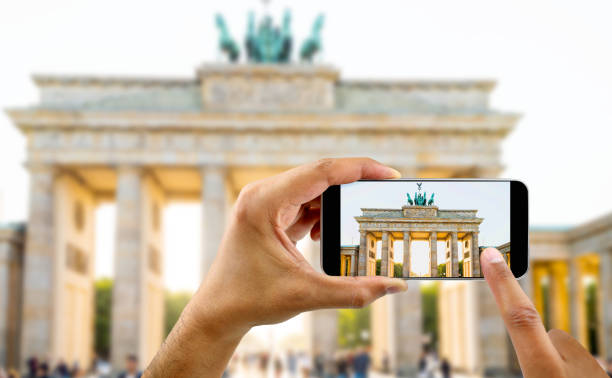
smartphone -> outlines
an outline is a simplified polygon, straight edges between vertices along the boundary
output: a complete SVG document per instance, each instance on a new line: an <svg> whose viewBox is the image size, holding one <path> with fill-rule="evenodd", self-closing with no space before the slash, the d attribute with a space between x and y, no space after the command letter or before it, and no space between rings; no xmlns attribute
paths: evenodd
<svg viewBox="0 0 612 378"><path fill-rule="evenodd" d="M474 179L399 179L395 180L363 180L348 184L329 187L322 195L321 216L321 262L323 271L328 275L343 276L371 276L378 275L408 279L438 279L442 280L465 279L482 279L479 255L486 247L495 247L501 252L514 275L518 278L525 274L528 268L528 189L522 182L513 180Z"/></svg>

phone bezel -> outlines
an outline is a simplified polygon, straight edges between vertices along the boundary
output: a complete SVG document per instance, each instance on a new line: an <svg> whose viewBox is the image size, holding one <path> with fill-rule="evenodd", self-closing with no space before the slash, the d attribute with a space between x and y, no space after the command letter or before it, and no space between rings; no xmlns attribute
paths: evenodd
<svg viewBox="0 0 612 378"><path fill-rule="evenodd" d="M529 222L528 217L528 190L524 183L516 180L504 179L396 179L392 180L358 180L362 181L399 181L414 182L437 181L447 181L510 182L510 231L511 253L511 270L516 278L521 278L527 271L529 264L528 239ZM329 275L340 276L340 207L341 201L339 184L328 188L323 194L321 200L321 213L320 217L321 227L320 255L322 270ZM408 280L482 280L482 277L402 277Z"/></svg>

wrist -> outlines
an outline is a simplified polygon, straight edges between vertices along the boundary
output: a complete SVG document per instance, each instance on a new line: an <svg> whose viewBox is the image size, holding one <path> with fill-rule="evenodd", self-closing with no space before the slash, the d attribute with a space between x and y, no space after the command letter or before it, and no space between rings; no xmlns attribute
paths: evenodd
<svg viewBox="0 0 612 378"><path fill-rule="evenodd" d="M181 317L188 327L199 334L204 335L208 338L217 342L237 343L250 329L253 326L245 322L238 310L235 311L216 295L202 286L194 295L192 299L186 307Z"/></svg>

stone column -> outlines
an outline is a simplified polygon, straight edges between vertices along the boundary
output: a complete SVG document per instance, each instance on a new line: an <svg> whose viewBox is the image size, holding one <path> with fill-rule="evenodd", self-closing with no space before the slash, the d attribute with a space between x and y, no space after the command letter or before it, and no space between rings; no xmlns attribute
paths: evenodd
<svg viewBox="0 0 612 378"><path fill-rule="evenodd" d="M23 291L24 295L22 325L22 350L21 357L24 361L30 356L48 356L52 349L52 335L54 300L54 262L55 249L54 194L55 169L50 166L31 166L30 174L29 211L25 250L24 281Z"/></svg>
<svg viewBox="0 0 612 378"><path fill-rule="evenodd" d="M438 277L438 273L437 252L437 232L433 230L430 234L429 243L430 241L430 277Z"/></svg>
<svg viewBox="0 0 612 378"><path fill-rule="evenodd" d="M459 276L458 267L458 245L457 247L458 240L457 233L458 232L455 231L451 232L451 247L450 245L451 251L451 277L457 277Z"/></svg>
<svg viewBox="0 0 612 378"><path fill-rule="evenodd" d="M356 270L357 272L356 263L356 258L354 253L350 258L350 276L356 276Z"/></svg>
<svg viewBox="0 0 612 378"><path fill-rule="evenodd" d="M0 367L20 369L19 353L20 349L20 337L22 313L23 284L23 257L24 229L22 224L14 224L0 228Z"/></svg>
<svg viewBox="0 0 612 378"><path fill-rule="evenodd" d="M381 261L380 276L389 276L388 268L389 266L389 247L390 237L388 231L382 231L382 238L381 257Z"/></svg>
<svg viewBox="0 0 612 378"><path fill-rule="evenodd" d="M473 232L472 235L471 251L472 277L481 277L480 267L479 252L479 232Z"/></svg>
<svg viewBox="0 0 612 378"><path fill-rule="evenodd" d="M202 235L203 239L202 244L203 249L202 254L202 278L206 275L216 255L225 229L226 221L227 204L226 171L225 167L214 165L202 167L202 205L203 211L202 228L203 230Z"/></svg>
<svg viewBox="0 0 612 378"><path fill-rule="evenodd" d="M578 299L580 290L578 286L580 275L578 270L576 261L572 257L568 260L569 274L568 283L568 287L570 303L570 319L571 335L579 341L579 335L580 323L579 319L580 315L580 302Z"/></svg>
<svg viewBox="0 0 612 378"><path fill-rule="evenodd" d="M393 337L391 341L395 344L391 352L395 351L392 359L395 363L396 369L400 372L399 376L416 376L418 359L422 349L422 342L423 338L422 325L421 294L419 281L413 280L408 280L408 290L400 294L387 297L391 301L392 325L389 329Z"/></svg>
<svg viewBox="0 0 612 378"><path fill-rule="evenodd" d="M360 244L359 248L358 269L358 275L363 276L367 275L368 248L367 243L367 231L360 231Z"/></svg>
<svg viewBox="0 0 612 378"><path fill-rule="evenodd" d="M403 262L402 277L410 277L411 263L411 244L412 240L411 236L410 231L403 232Z"/></svg>
<svg viewBox="0 0 612 378"><path fill-rule="evenodd" d="M612 250L605 250L600 255L599 271L600 279L600 288L601 308L600 312L602 321L602 344L603 349L601 354L605 357L606 360L612 358Z"/></svg>
<svg viewBox="0 0 612 378"><path fill-rule="evenodd" d="M507 373L507 369L512 367L513 351L508 341L508 337L504 325L494 298L489 288L485 282L480 281L471 283L476 286L478 307L475 315L478 320L478 326L476 330L477 340L479 344L480 354L479 364L487 376L495 376Z"/></svg>
<svg viewBox="0 0 612 378"><path fill-rule="evenodd" d="M10 346L8 345L9 321L8 322L10 304L9 297L11 296L10 289L10 267L13 254L10 242L7 242L1 238L2 231L0 228L0 366L4 367L7 366L7 356Z"/></svg>
<svg viewBox="0 0 612 378"><path fill-rule="evenodd" d="M141 340L142 336L143 299L143 286L145 262L142 247L142 222L141 185L142 173L140 167L128 166L118 167L117 176L116 203L116 241L114 261L114 277L112 307L111 364L116 368L124 367L124 362L127 355L132 354L141 355L142 349Z"/></svg>
<svg viewBox="0 0 612 378"><path fill-rule="evenodd" d="M338 330L338 313L337 309L326 309L308 312L304 314L305 327L305 331L311 355L322 354L326 359L334 356L337 348ZM303 252L305 258L313 267L316 271L321 272L320 255L320 243L313 241L308 238L308 241L304 243Z"/></svg>

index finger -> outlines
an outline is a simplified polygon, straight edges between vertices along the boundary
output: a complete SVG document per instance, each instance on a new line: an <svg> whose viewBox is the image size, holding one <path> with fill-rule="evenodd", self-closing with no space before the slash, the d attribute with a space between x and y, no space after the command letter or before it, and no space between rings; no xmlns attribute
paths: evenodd
<svg viewBox="0 0 612 378"><path fill-rule="evenodd" d="M296 167L281 174L276 177L273 185L266 187L266 197L272 199L271 203L282 207L287 200L294 205L301 205L321 195L329 186L350 183L362 179L385 179L398 178L402 175L394 169L386 166L370 158L347 158L333 159L321 159L316 162Z"/></svg>
<svg viewBox="0 0 612 378"><path fill-rule="evenodd" d="M551 361L560 360L560 357L549 338L538 313L528 297L523 291L501 255L495 248L488 248L481 254L481 265L486 280L494 296L515 349L523 372L527 375L530 370L544 368L551 365Z"/></svg>

